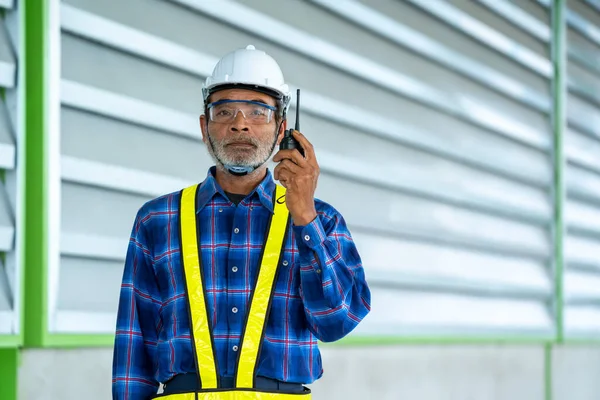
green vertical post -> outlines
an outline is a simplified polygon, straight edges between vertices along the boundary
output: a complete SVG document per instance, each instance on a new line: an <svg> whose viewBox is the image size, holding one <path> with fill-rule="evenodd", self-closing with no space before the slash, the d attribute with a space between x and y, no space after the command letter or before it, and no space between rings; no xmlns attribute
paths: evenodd
<svg viewBox="0 0 600 400"><path fill-rule="evenodd" d="M552 400L553 396L552 383L552 360L553 344L546 344L544 347L544 377L545 385L544 390L545 396L545 400Z"/></svg>
<svg viewBox="0 0 600 400"><path fill-rule="evenodd" d="M17 400L18 378L19 349L15 348L0 348L0 377L2 377L2 381L0 385L0 399L7 400Z"/></svg>
<svg viewBox="0 0 600 400"><path fill-rule="evenodd" d="M553 106L551 115L553 134L553 162L554 176L553 195L554 199L553 242L554 246L553 257L554 299L553 306L556 328L555 344L564 343L564 255L565 225L564 211L566 200L566 188L565 183L566 161L564 150L564 143L566 130L565 105L567 93L566 80L567 75L566 40L566 0L553 0L551 12L552 35L551 40L551 55L554 73L552 83ZM554 348L553 344L546 344L544 350L545 365L544 374L545 385L544 390L546 400L553 400L552 372L553 363L552 358Z"/></svg>
<svg viewBox="0 0 600 400"><path fill-rule="evenodd" d="M564 211L566 194L565 179L566 162L564 152L565 124L566 76L566 42L565 0L553 0L553 6L551 11L552 19L552 30L551 51L554 74L552 85L553 102L552 123L554 140L553 153L554 177L554 258L555 302L554 306L556 321L556 342L561 344L564 340L564 240L565 232Z"/></svg>
<svg viewBox="0 0 600 400"><path fill-rule="evenodd" d="M24 226L25 232L24 251L24 344L29 347L39 347L43 345L47 324L46 298L47 294L47 224L48 196L46 173L46 155L45 148L47 117L46 93L48 86L47 78L48 74L47 64L49 57L47 32L48 28L48 0L29 0L19 2L25 14L25 53L27 61L25 68L25 91L26 95L25 116L25 191Z"/></svg>

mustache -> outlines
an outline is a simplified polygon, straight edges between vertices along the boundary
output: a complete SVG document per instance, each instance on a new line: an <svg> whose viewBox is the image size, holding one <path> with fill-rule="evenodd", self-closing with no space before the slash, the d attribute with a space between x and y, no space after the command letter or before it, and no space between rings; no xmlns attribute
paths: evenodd
<svg viewBox="0 0 600 400"><path fill-rule="evenodd" d="M231 144L244 144L251 145L255 147L259 147L260 143L257 139L246 137L240 137L238 138L228 138L227 140L223 140L222 143L223 146L227 146Z"/></svg>

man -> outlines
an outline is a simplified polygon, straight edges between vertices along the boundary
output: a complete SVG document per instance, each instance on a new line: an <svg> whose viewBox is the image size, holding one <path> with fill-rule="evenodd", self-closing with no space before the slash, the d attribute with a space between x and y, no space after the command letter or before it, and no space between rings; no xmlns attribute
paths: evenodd
<svg viewBox="0 0 600 400"><path fill-rule="evenodd" d="M119 304L113 366L113 398L133 400L153 398L160 383L165 383L165 399L263 399L310 397L310 391L303 386L321 377L322 367L317 341L330 342L346 336L370 311L370 295L359 255L343 218L332 206L314 198L319 169L313 146L299 131L292 134L303 149L304 157L298 149L279 150L272 159L277 165L271 174L266 165L284 135L290 98L289 89L275 60L265 53L250 46L224 55L203 87L205 109L200 121L203 140L215 163L202 183L149 201L138 210L128 248Z"/></svg>

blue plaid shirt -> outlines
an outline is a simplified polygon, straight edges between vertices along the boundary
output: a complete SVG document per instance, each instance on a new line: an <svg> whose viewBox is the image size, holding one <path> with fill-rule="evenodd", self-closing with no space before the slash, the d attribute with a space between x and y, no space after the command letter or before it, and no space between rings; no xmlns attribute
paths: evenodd
<svg viewBox="0 0 600 400"><path fill-rule="evenodd" d="M289 382L310 384L322 375L322 364L317 341L330 342L344 337L366 316L370 308L370 295L359 255L343 218L333 207L319 200L314 200L319 217L306 226L290 226L282 257L263 345L258 363L258 375ZM180 191L151 200L141 207L136 217L127 252L119 302L113 364L113 399L147 399L157 392L159 382L165 382L178 373L195 372L188 308L180 252L178 207ZM255 282L268 220L273 211L273 193L275 186L271 173L237 206L230 202L214 178L214 166L198 191L198 216L205 287L216 349L218 372L221 376L233 376L252 287Z"/></svg>

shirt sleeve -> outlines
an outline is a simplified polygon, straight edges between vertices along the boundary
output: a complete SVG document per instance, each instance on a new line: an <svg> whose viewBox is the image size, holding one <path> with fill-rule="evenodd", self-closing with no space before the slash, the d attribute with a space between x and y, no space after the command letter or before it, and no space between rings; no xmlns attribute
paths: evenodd
<svg viewBox="0 0 600 400"><path fill-rule="evenodd" d="M156 373L157 328L159 321L159 309L161 305L160 295L153 271L150 253L143 221L143 215L141 210L136 217L129 242L120 292L113 359L112 391L114 400L145 400L156 394L159 385L155 378Z"/></svg>
<svg viewBox="0 0 600 400"><path fill-rule="evenodd" d="M300 273L300 293L311 331L320 341L327 342L339 340L353 330L370 311L371 294L366 281L360 257L343 217L333 208L320 211L317 218L306 226L294 226L294 235L299 251Z"/></svg>

